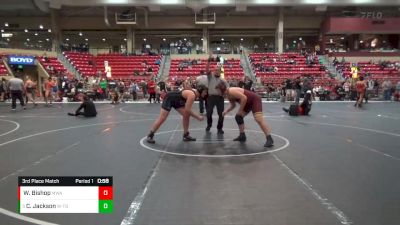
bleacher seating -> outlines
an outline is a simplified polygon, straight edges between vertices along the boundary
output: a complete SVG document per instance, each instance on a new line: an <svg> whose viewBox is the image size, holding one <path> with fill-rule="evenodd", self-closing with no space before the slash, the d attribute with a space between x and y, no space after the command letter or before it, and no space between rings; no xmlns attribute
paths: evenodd
<svg viewBox="0 0 400 225"><path fill-rule="evenodd" d="M4 76L8 74L7 70L2 59L5 55L4 54L0 54L0 76Z"/></svg>
<svg viewBox="0 0 400 225"><path fill-rule="evenodd" d="M8 73L3 61L1 59L0 64L0 76L4 76L8 74Z"/></svg>
<svg viewBox="0 0 400 225"><path fill-rule="evenodd" d="M74 52L63 52L64 55L75 68L82 76L95 76L97 72L97 71L96 67L94 65L90 65L89 62L90 61L94 62L94 56L88 53Z"/></svg>
<svg viewBox="0 0 400 225"><path fill-rule="evenodd" d="M98 70L104 69L104 62L107 61L112 70L112 76L117 78L133 77L135 71L142 73L147 72L147 66L152 68L152 74L154 75L158 74L159 66L154 63L159 59L161 60L161 56L157 55L153 56L149 55L137 56L127 56L119 54L102 54L95 57L95 63ZM143 78L143 76L136 76L136 78ZM146 73L149 75L151 73ZM146 64L143 63L146 62Z"/></svg>
<svg viewBox="0 0 400 225"><path fill-rule="evenodd" d="M361 76L366 76L367 74L371 76L371 78L375 80L382 81L387 77L394 84L400 81L400 71L393 67L392 68L386 67L381 67L381 65L372 63L370 62L357 62L357 67L361 70L357 73ZM345 62L344 64L344 68L343 75L346 77L351 77L351 63L349 62Z"/></svg>
<svg viewBox="0 0 400 225"><path fill-rule="evenodd" d="M170 79L175 78L180 80L184 80L188 77L194 77L199 76L201 71L207 71L207 64L208 60L197 60L198 64L193 64L189 67L183 68L183 71L179 71L179 64L185 62L189 62L189 59L181 59L177 60L172 60L169 75ZM244 72L240 65L240 60L229 59L224 61L224 75L226 80L235 79L240 79L244 77ZM217 67L217 62L210 62L210 68L211 70Z"/></svg>
<svg viewBox="0 0 400 225"><path fill-rule="evenodd" d="M100 71L102 76L105 76L105 71L104 62L108 60L108 64L111 68L112 77L115 79L128 79L126 78L137 80L150 79L150 72L147 72L147 67L152 67L152 74L156 75L159 69L159 65L154 64L159 59L161 62L161 56L158 55L154 56L150 55L136 56L128 56L120 54L101 54L94 56L88 53L66 52L64 54L71 63L83 76L96 76ZM142 74L146 71L146 75L142 76L135 76L134 73L136 71ZM147 66L143 64L146 60Z"/></svg>
<svg viewBox="0 0 400 225"><path fill-rule="evenodd" d="M316 77L324 83L329 81L331 79L326 79L327 72L323 69L321 69L321 63L320 65L317 56L313 57L311 66L307 64L307 58L299 53L285 53L281 54L275 53L253 53L249 55L251 63L252 68L256 75L256 77L261 79L265 83L271 83L275 85L281 84L284 80L289 79L293 79L299 76L309 76ZM277 71L273 72L260 71L260 66L256 66L257 64L262 65L264 68L273 67L277 68ZM293 60L295 64L290 64L286 61Z"/></svg>
<svg viewBox="0 0 400 225"><path fill-rule="evenodd" d="M67 70L61 62L55 57L44 57L42 56L37 58L38 61L39 59L40 64L42 64L46 71L51 75L56 75L59 73L64 74L68 71ZM53 67L54 69L52 72L49 67Z"/></svg>

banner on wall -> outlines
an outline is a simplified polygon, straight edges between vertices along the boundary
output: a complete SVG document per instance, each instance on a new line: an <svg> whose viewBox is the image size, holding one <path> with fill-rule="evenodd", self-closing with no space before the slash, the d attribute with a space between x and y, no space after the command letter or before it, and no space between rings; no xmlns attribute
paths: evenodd
<svg viewBox="0 0 400 225"><path fill-rule="evenodd" d="M11 65L35 65L35 57L33 56L24 56L10 55L8 58L8 63Z"/></svg>

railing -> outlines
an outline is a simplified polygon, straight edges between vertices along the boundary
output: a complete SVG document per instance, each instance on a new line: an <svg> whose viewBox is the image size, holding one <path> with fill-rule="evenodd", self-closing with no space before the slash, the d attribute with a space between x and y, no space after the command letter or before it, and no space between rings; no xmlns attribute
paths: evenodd
<svg viewBox="0 0 400 225"><path fill-rule="evenodd" d="M9 75L10 76L14 76L14 74L10 67L9 68L8 62L6 57L3 57L2 60L4 64Z"/></svg>
<svg viewBox="0 0 400 225"><path fill-rule="evenodd" d="M166 56L162 56L161 64L160 64L157 76L158 79L162 78L163 74L163 72L165 65L166 60Z"/></svg>
<svg viewBox="0 0 400 225"><path fill-rule="evenodd" d="M249 73L250 71L250 76L252 80L255 80L256 78L255 72L254 72L250 62L249 59L249 55L245 53L247 52L244 50L242 51L244 51L242 55L240 56L243 57L247 68L248 68Z"/></svg>
<svg viewBox="0 0 400 225"><path fill-rule="evenodd" d="M37 65L38 69L38 71L39 77L43 77L45 78L50 77L50 75L44 67L40 62L39 59L34 60L36 61L35 64Z"/></svg>
<svg viewBox="0 0 400 225"><path fill-rule="evenodd" d="M80 79L81 77L81 75L77 70L68 60L62 53L58 53L57 56L58 60L65 66L68 71L73 73L75 77L76 78Z"/></svg>

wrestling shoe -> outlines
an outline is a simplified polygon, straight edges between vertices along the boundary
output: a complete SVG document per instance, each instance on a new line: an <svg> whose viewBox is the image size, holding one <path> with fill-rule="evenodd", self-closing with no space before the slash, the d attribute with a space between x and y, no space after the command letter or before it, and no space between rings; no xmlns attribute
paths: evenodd
<svg viewBox="0 0 400 225"><path fill-rule="evenodd" d="M151 144L155 144L154 136L154 132L150 132L147 137L146 140L147 142Z"/></svg>
<svg viewBox="0 0 400 225"><path fill-rule="evenodd" d="M240 135L236 138L232 140L234 141L245 142L247 138L246 137L245 133L240 133Z"/></svg>
<svg viewBox="0 0 400 225"><path fill-rule="evenodd" d="M196 138L191 137L189 134L189 132L187 132L187 133L183 135L183 141L187 141L185 142L190 141L196 141Z"/></svg>
<svg viewBox="0 0 400 225"><path fill-rule="evenodd" d="M205 130L206 132L210 132L211 126L207 126Z"/></svg>
<svg viewBox="0 0 400 225"><path fill-rule="evenodd" d="M224 131L222 129L218 129L217 135L218 134L224 134Z"/></svg>
<svg viewBox="0 0 400 225"><path fill-rule="evenodd" d="M264 147L272 147L274 142L271 135L269 135L265 138L267 139L265 144Z"/></svg>

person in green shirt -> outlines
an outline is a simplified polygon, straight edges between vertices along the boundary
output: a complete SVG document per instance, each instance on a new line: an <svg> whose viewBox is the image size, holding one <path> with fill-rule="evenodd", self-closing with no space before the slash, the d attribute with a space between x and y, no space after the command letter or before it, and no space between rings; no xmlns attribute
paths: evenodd
<svg viewBox="0 0 400 225"><path fill-rule="evenodd" d="M106 90L107 88L107 81L103 78L102 78L99 84L101 89L102 89L103 93L102 92L102 97L104 100L107 96Z"/></svg>

